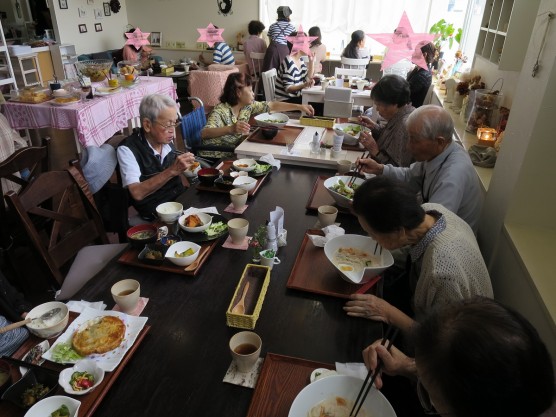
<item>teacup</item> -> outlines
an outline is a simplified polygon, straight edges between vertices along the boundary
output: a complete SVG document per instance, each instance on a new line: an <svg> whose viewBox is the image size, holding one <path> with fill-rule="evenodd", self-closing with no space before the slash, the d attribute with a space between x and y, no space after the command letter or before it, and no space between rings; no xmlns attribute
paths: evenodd
<svg viewBox="0 0 556 417"><path fill-rule="evenodd" d="M262 341L260 337L256 333L248 331L243 331L236 334L230 339L229 344L230 351L233 359L239 372L248 372L252 370L260 356Z"/></svg>
<svg viewBox="0 0 556 417"><path fill-rule="evenodd" d="M338 174L343 175L350 171L351 170L352 162L348 160L339 160L337 163Z"/></svg>
<svg viewBox="0 0 556 417"><path fill-rule="evenodd" d="M248 231L249 223L246 219L240 218L235 218L228 221L228 231L231 238L233 244L242 244L246 236Z"/></svg>
<svg viewBox="0 0 556 417"><path fill-rule="evenodd" d="M131 279L125 279L114 284L111 288L111 293L113 298L116 303L120 308L122 312L129 313L133 311L137 305L140 295L140 284L138 281Z"/></svg>
<svg viewBox="0 0 556 417"><path fill-rule="evenodd" d="M326 90L328 88L329 84L329 80L324 79L321 83L322 90Z"/></svg>
<svg viewBox="0 0 556 417"><path fill-rule="evenodd" d="M243 208L246 204L248 196L248 192L246 189L240 188L235 188L231 190L230 191L230 198L234 209L239 210Z"/></svg>
<svg viewBox="0 0 556 417"><path fill-rule="evenodd" d="M266 266L272 269L274 265L277 265L281 263L280 259L278 257L274 256L269 256L269 250L264 250L259 253L260 255L260 263L262 266ZM273 250L270 254L274 255L273 254Z"/></svg>
<svg viewBox="0 0 556 417"><path fill-rule="evenodd" d="M336 207L328 205L325 205L318 207L318 219L321 227L325 227L334 224L338 213L338 209Z"/></svg>

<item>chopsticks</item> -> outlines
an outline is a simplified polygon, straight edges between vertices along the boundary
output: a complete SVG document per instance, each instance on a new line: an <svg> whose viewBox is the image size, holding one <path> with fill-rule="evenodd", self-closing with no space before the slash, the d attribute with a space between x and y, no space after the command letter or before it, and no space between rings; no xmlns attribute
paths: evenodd
<svg viewBox="0 0 556 417"><path fill-rule="evenodd" d="M374 372L370 369L366 377L352 409L348 417L356 417L360 410L369 392L381 370L383 366L383 362L378 358L377 365ZM389 325L385 334L381 342L382 347L386 345L386 349L389 351L398 333L399 329L393 326ZM367 384L370 378L370 381L368 385Z"/></svg>
<svg viewBox="0 0 556 417"><path fill-rule="evenodd" d="M19 366L27 368L39 369L39 370L55 374L59 374L59 371L54 370L49 368L47 368L34 364L19 360L10 357L4 356L2 356L1 359L13 364Z"/></svg>
<svg viewBox="0 0 556 417"><path fill-rule="evenodd" d="M353 185L356 179L360 173L362 169L362 165L360 164L359 164L347 184L347 186L351 188ZM369 157L370 153L371 152L368 153L364 151L360 159L365 159Z"/></svg>

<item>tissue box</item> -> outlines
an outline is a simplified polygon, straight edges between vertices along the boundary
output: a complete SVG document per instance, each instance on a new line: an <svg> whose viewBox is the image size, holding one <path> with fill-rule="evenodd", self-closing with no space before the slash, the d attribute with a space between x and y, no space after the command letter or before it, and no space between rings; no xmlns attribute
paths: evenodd
<svg viewBox="0 0 556 417"><path fill-rule="evenodd" d="M314 117L310 117L302 116L299 120L300 125L311 126L329 128L333 128L335 122L334 118L316 116Z"/></svg>
<svg viewBox="0 0 556 417"><path fill-rule="evenodd" d="M270 267L252 264L247 264L239 281L227 311L226 312L227 326L246 329L254 329L260 313L270 280ZM232 309L241 299L245 282L249 282L250 286L245 301L245 314L236 314L232 313Z"/></svg>
<svg viewBox="0 0 556 417"><path fill-rule="evenodd" d="M163 75L167 75L171 74L175 72L174 66L168 66L170 67L162 68L161 69L161 74Z"/></svg>

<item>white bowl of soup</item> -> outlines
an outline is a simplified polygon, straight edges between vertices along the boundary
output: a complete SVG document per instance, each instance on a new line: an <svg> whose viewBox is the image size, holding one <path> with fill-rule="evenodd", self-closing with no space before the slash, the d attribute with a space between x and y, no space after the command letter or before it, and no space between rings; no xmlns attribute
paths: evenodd
<svg viewBox="0 0 556 417"><path fill-rule="evenodd" d="M351 283L360 284L366 283L393 265L394 261L391 252L381 248L379 244L371 237L351 234L346 234L330 239L325 245L324 249L326 257L334 266L338 271L343 279Z"/></svg>

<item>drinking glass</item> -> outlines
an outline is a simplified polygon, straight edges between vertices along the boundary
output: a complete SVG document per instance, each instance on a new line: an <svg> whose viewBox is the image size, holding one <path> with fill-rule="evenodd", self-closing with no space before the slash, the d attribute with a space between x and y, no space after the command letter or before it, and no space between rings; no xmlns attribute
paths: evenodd
<svg viewBox="0 0 556 417"><path fill-rule="evenodd" d="M293 155L293 151L295 144L295 138L293 137L287 137L286 140L286 149L288 154Z"/></svg>

